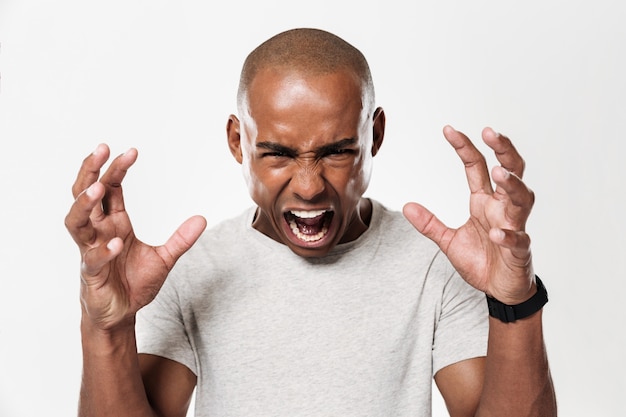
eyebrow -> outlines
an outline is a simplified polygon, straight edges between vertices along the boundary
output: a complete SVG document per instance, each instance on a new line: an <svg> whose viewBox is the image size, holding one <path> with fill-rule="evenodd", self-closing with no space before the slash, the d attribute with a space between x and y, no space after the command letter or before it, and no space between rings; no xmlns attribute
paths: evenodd
<svg viewBox="0 0 626 417"><path fill-rule="evenodd" d="M292 157L297 155L297 151L295 149L273 142L266 141L262 142L256 143L256 147L260 149L264 149L273 152L284 154L288 156Z"/></svg>
<svg viewBox="0 0 626 417"><path fill-rule="evenodd" d="M323 155L337 151L353 145L357 142L356 138L345 138L333 143L326 145L322 146L316 150L316 155Z"/></svg>
<svg viewBox="0 0 626 417"><path fill-rule="evenodd" d="M353 145L357 142L356 138L345 138L338 141L320 147L314 150L314 153L318 156L322 156L342 149ZM256 144L257 148L265 149L274 152L284 154L291 157L295 157L298 153L296 149L285 146L274 142L264 141Z"/></svg>

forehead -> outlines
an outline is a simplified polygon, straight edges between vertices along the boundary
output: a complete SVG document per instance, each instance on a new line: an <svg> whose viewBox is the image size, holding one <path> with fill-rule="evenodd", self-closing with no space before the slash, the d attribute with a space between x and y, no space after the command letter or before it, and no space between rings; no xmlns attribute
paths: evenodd
<svg viewBox="0 0 626 417"><path fill-rule="evenodd" d="M363 88L360 78L352 71L342 70L319 74L308 74L301 71L277 68L270 68L259 71L248 88L244 119L250 118L260 135L270 134L279 137L290 136L313 139L324 135L330 140L337 139L330 136L356 135L356 131L366 118L365 112Z"/></svg>

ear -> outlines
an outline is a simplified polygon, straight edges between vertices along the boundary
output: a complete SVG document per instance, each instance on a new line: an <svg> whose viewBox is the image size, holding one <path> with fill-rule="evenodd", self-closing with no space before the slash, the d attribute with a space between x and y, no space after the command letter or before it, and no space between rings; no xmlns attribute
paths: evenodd
<svg viewBox="0 0 626 417"><path fill-rule="evenodd" d="M378 107L375 112L373 118L373 137L372 152L372 156L375 156L378 152L382 144L384 136L385 128L385 120L386 122L384 111L381 107Z"/></svg>
<svg viewBox="0 0 626 417"><path fill-rule="evenodd" d="M239 164L241 164L243 159L241 146L240 123L237 117L231 114L229 117L226 128L227 132L227 137L228 145L232 155L236 159Z"/></svg>

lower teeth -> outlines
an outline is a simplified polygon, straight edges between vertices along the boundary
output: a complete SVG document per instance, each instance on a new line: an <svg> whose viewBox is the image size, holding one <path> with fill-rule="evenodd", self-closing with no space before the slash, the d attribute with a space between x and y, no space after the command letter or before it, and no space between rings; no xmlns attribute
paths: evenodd
<svg viewBox="0 0 626 417"><path fill-rule="evenodd" d="M321 231L314 235L308 235L301 232L300 231L295 221L291 220L293 221L289 221L289 224L292 231L300 240L307 242L312 242L317 241L324 237L328 231L328 227L324 226Z"/></svg>

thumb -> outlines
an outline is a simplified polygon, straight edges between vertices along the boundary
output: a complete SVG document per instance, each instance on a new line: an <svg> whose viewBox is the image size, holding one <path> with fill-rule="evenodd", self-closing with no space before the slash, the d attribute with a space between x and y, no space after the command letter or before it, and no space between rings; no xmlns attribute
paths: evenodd
<svg viewBox="0 0 626 417"><path fill-rule="evenodd" d="M412 225L421 233L433 241L445 252L454 232L443 223L431 212L423 206L417 203L407 203L403 208L403 214Z"/></svg>
<svg viewBox="0 0 626 417"><path fill-rule="evenodd" d="M185 221L172 235L163 246L158 247L157 250L165 263L168 270L172 268L180 256L190 249L193 244L195 243L207 226L207 222L205 218L201 216L193 216Z"/></svg>

